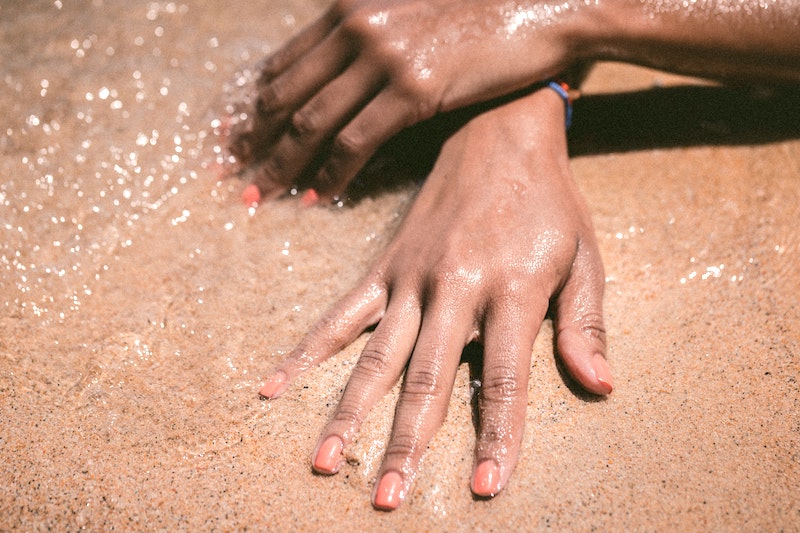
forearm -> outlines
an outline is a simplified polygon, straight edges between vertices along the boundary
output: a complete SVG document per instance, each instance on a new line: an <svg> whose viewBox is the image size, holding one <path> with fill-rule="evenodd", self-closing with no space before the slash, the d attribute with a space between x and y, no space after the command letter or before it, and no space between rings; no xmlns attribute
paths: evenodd
<svg viewBox="0 0 800 533"><path fill-rule="evenodd" d="M593 5L586 5L583 18L572 33L573 55L578 58L623 61L675 72L730 80L755 79L777 82L800 83L800 0L597 0Z"/></svg>

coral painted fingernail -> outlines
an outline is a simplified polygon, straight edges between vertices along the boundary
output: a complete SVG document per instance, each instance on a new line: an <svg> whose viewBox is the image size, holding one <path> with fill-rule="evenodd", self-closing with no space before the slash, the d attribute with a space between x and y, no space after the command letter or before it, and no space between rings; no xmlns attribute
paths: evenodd
<svg viewBox="0 0 800 533"><path fill-rule="evenodd" d="M387 472L381 479L376 489L373 501L376 508L382 510L393 510L398 507L403 496L403 483L402 478L398 472Z"/></svg>
<svg viewBox="0 0 800 533"><path fill-rule="evenodd" d="M316 205L319 201L319 196L316 190L312 188L305 191L300 200L301 204L305 207L310 207Z"/></svg>
<svg viewBox="0 0 800 533"><path fill-rule="evenodd" d="M320 473L327 474L333 474L337 472L342 452L343 446L342 440L336 435L331 435L320 445L313 463L314 470Z"/></svg>
<svg viewBox="0 0 800 533"><path fill-rule="evenodd" d="M287 385L286 383L287 377L285 373L280 371L268 378L259 391L260 395L270 399L278 396L285 389Z"/></svg>
<svg viewBox="0 0 800 533"><path fill-rule="evenodd" d="M258 186L254 184L249 184L244 190L241 196L241 201L248 207L257 207L261 200L261 194Z"/></svg>
<svg viewBox="0 0 800 533"><path fill-rule="evenodd" d="M602 354L598 353L594 355L592 362L592 367L595 373L595 376L600 385L602 395L603 394L610 394L613 389L613 380L611 374L610 368L605 357Z"/></svg>
<svg viewBox="0 0 800 533"><path fill-rule="evenodd" d="M478 496L493 497L499 492L500 474L497 464L492 460L485 460L478 465L473 474L472 487L472 492Z"/></svg>

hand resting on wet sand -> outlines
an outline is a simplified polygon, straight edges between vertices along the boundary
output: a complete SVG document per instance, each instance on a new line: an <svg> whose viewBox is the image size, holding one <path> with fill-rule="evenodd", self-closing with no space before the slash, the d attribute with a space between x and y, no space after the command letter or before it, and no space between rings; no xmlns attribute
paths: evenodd
<svg viewBox="0 0 800 533"><path fill-rule="evenodd" d="M423 186L393 241L361 283L328 311L264 385L262 395L277 398L297 375L336 353L370 326L377 324L357 364L330 423L323 431L313 462L317 472L336 473L343 458L342 451L354 437L369 409L405 374L392 432L372 502L379 508L394 509L407 492L427 443L444 420L462 351L467 343L477 339L486 347L479 401L480 421L472 489L477 495L495 495L506 483L517 460L527 405L527 382L535 337L553 298L559 353L570 374L587 389L600 395L612 392L611 376L606 360L602 316L603 270L589 214L571 177L567 158L563 103L554 91L547 88L478 116L447 140L434 169Z"/></svg>
<svg viewBox="0 0 800 533"><path fill-rule="evenodd" d="M369 326L378 324L354 370L332 420L323 431L312 460L318 473L335 473L368 410L405 373L393 429L372 498L379 509L395 509L408 492L427 443L444 418L462 348L473 339L484 344L484 367L479 401L480 423L471 488L476 495L490 496L505 488L519 453L532 344L549 305L553 305L559 355L569 373L590 392L607 395L613 387L606 359L602 315L603 270L589 216L569 173L561 100L551 89L543 89L475 117L450 138L392 243L358 286L328 311L260 389L265 398L278 398L298 375L336 353ZM506 94L586 60L613 59L716 78L800 83L800 0L700 2L622 0L561 2L485 0L339 0L329 12L266 61L253 120L232 138L231 149L241 167L254 165L259 171L246 196L252 200L275 198L303 177L327 201L340 194L379 145L402 129L439 112Z"/></svg>

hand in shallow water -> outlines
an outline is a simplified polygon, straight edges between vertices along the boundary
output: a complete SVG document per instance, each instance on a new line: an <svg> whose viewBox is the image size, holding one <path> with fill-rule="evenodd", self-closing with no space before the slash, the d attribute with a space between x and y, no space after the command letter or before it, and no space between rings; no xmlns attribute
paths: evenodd
<svg viewBox="0 0 800 533"><path fill-rule="evenodd" d="M440 112L506 94L556 74L580 61L619 60L704 76L800 82L800 52L796 22L800 13L800 1L742 0L740 9L732 9L724 2L707 2L687 10L680 0L609 0L602 2L570 0L337 0L326 14L267 60L260 79L256 110L247 130L236 133L230 147L240 166L259 165L259 171L246 196L247 201L276 197L303 176L324 200L338 196L378 146L405 127Z"/></svg>
<svg viewBox="0 0 800 533"><path fill-rule="evenodd" d="M361 283L329 310L261 388L262 396L278 398L299 374L339 351L369 326L378 323L355 367L331 421L322 433L313 460L315 471L334 474L339 468L343 449L351 442L371 407L405 374L392 431L373 496L373 504L380 509L395 509L408 491L427 443L444 420L463 347L475 339L485 346L479 401L480 423L471 488L479 496L493 496L505 486L518 458L527 406L527 384L533 343L549 306L553 304L558 353L569 373L588 390L601 395L612 392L611 375L606 361L602 313L603 269L589 215L570 174L565 140L563 103L553 90L544 89L475 117L446 142L435 166L390 245Z"/></svg>
<svg viewBox="0 0 800 533"><path fill-rule="evenodd" d="M323 200L342 194L350 180L382 143L404 128L440 112L506 94L562 70L567 38L555 20L575 16L573 7L553 8L541 0L510 4L504 0L338 0L326 14L266 61L259 83L257 106L248 130L235 135L230 149L242 166L258 162L259 168L255 182L264 200L281 194L305 172L313 173L312 185Z"/></svg>

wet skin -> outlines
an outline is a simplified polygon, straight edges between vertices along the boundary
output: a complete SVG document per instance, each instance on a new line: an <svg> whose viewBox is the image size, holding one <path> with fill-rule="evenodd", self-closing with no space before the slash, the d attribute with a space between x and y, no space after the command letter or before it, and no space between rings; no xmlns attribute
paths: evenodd
<svg viewBox="0 0 800 533"><path fill-rule="evenodd" d="M477 495L492 496L504 488L518 459L527 403L527 386L533 342L552 300L559 355L569 373L589 391L603 395L612 391L611 375L605 359L605 337L602 318L603 268L587 209L570 175L566 148L563 101L551 89L544 89L476 117L448 139L434 169L423 186L393 241L361 283L328 311L261 389L263 396L277 398L299 374L338 352L371 325L377 324L357 364L330 423L324 428L312 463L322 473L336 473L342 460L342 449L350 443L371 407L405 374L392 432L372 501L377 508L393 509L406 495L426 446L445 417L462 349L475 339L485 346L479 403L480 420L472 488Z"/></svg>
<svg viewBox="0 0 800 533"><path fill-rule="evenodd" d="M402 129L435 114L520 89L561 69L562 64L539 66L526 55L526 43L522 38L521 27L539 26L538 46L550 56L565 57L563 38L547 29L552 11L526 16L517 23L506 2L478 0L386 0L368 1L347 0L336 2L327 14L266 61L260 81L258 104L250 131L241 132L231 147L238 160L247 165L260 160L260 172L255 182L265 200L281 193L305 172L320 153L325 154L312 182L323 200L342 194L347 184L380 145Z"/></svg>
<svg viewBox="0 0 800 533"><path fill-rule="evenodd" d="M531 347L550 303L554 309L558 352L568 372L587 390L601 395L612 392L611 375L606 361L602 311L603 271L588 213L569 174L561 100L547 88L476 117L450 138L392 243L361 283L326 314L266 382L260 392L269 399L281 396L296 376L342 349L370 325L378 324L356 366L334 416L322 434L312 461L317 472L333 474L369 409L405 373L393 430L373 495L375 508L394 510L407 494L427 443L444 418L462 348L474 339L484 344L485 359L479 403L480 423L471 488L476 495L490 496L505 488L518 456L522 435ZM239 168L254 164L260 171L245 195L249 203L276 197L305 174L316 191L311 200L326 202L340 194L377 147L400 130L437 113L512 92L585 60L613 59L717 78L800 83L800 0L657 0L568 0L561 2L489 0L338 0L328 13L267 60L260 81L256 110L245 128L235 133L230 147Z"/></svg>
<svg viewBox="0 0 800 533"><path fill-rule="evenodd" d="M382 143L404 128L439 113L515 91L563 71L577 62L603 59L622 60L654 67L719 78L771 80L800 83L800 0L526 0L337 0L326 14L267 60L260 78L258 102L251 121L235 135L230 148L241 167L258 163L258 172L248 198L269 199L279 195L306 174L322 201L341 195L355 174Z"/></svg>

